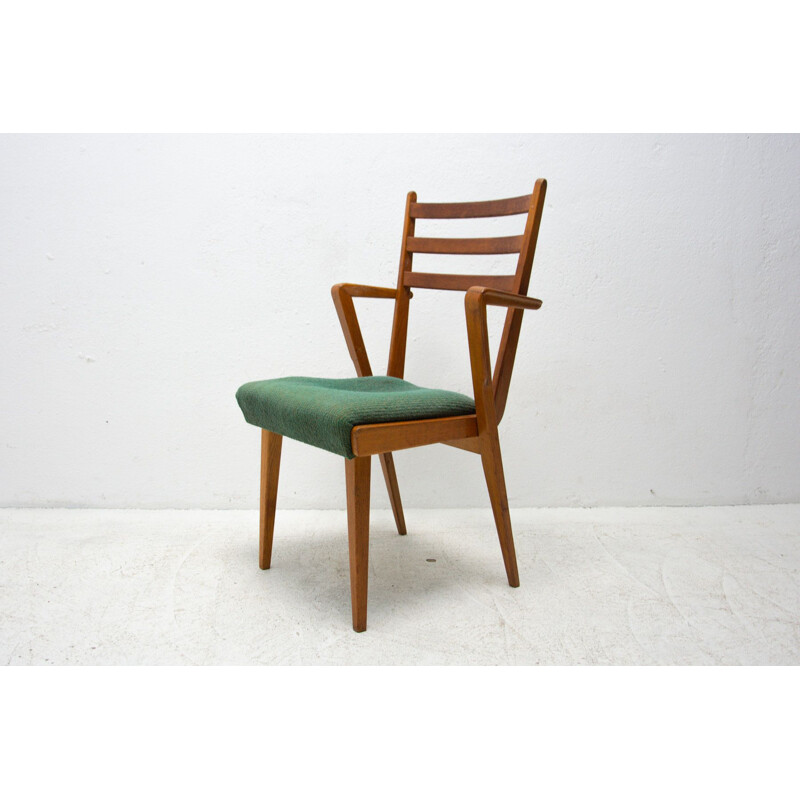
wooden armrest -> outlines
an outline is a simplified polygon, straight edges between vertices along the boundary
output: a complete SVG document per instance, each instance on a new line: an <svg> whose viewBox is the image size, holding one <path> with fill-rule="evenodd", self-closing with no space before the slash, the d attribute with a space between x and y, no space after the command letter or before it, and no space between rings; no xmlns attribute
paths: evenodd
<svg viewBox="0 0 800 800"><path fill-rule="evenodd" d="M391 299L397 299L397 290L392 288L378 287L349 283L341 283L333 286L331 290L333 300L351 358L354 364L358 376L371 376L372 372L352 298L357 297Z"/></svg>
<svg viewBox="0 0 800 800"><path fill-rule="evenodd" d="M465 301L468 306L470 302L485 305L501 306L525 310L538 310L542 305L542 300L502 290L479 286L474 286L467 291Z"/></svg>
<svg viewBox="0 0 800 800"><path fill-rule="evenodd" d="M392 288L379 287L350 283L341 283L333 286L331 291L334 296L342 293L352 297L361 297L391 299L396 299L396 289Z"/></svg>
<svg viewBox="0 0 800 800"><path fill-rule="evenodd" d="M541 300L498 289L489 288L484 286L474 286L467 290L465 297L465 306L471 368L478 426L480 432L496 430L497 424L502 417L505 405L505 391L497 392L493 386L493 380L488 337L486 307L490 305L508 307L521 321L522 311L527 309L534 310L540 308L542 304ZM510 360L504 364L498 364L498 385L505 376L506 392L514 355L513 351Z"/></svg>

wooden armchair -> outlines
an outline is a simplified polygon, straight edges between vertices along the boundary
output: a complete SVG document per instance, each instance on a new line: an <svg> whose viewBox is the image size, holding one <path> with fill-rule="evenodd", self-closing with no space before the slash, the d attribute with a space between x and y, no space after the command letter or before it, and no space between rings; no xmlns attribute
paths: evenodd
<svg viewBox="0 0 800 800"><path fill-rule="evenodd" d="M262 428L259 565L263 570L270 567L282 439L285 435L345 456L352 612L354 631L366 630L371 455L379 456L399 534L407 534L392 452L439 442L479 454L482 462L509 584L517 588L519 581L497 427L504 413L524 310L541 308L541 300L526 297L546 192L546 180L538 179L531 195L492 201L460 203L418 203L415 192L408 193L397 287L385 288L343 283L332 287L333 299L358 378L344 379L284 378L246 383L237 392L237 399L247 421ZM403 380L411 288L464 291L474 398L438 389L423 389ZM394 299L394 317L386 376L373 376L353 303L355 297ZM415 220L493 217L526 214L523 235L472 239L423 238L415 236ZM502 276L440 274L411 271L413 255L426 252L464 255L519 253L515 274ZM490 359L486 311L488 304L508 308L494 371Z"/></svg>

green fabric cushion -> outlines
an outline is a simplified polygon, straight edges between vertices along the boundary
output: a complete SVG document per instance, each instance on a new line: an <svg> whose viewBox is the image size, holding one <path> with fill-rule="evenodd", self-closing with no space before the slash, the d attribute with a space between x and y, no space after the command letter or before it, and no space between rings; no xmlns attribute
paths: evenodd
<svg viewBox="0 0 800 800"><path fill-rule="evenodd" d="M349 458L355 457L351 446L351 430L355 425L473 414L475 410L473 399L455 392L422 388L401 379L383 376L372 376L344 379L290 377L246 383L237 390L236 398L247 422L262 428L324 449Z"/></svg>

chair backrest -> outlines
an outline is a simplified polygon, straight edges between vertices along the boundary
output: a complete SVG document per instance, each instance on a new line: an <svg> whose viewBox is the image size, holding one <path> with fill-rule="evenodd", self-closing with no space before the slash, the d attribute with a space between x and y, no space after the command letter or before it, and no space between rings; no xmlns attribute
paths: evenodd
<svg viewBox="0 0 800 800"><path fill-rule="evenodd" d="M449 203L419 203L415 192L409 192L407 197L396 299L387 372L389 376L402 378L404 373L409 309L412 288L466 291L473 286L484 286L523 295L527 294L546 191L546 179L538 179L531 194L502 200ZM527 215L522 235L484 238L424 238L415 236L415 220L420 219L447 219L488 218L523 214ZM413 272L413 255L426 253L466 255L518 254L516 271L509 275L479 275ZM498 422L504 412L521 326L523 312L518 309L508 309L493 374L493 389Z"/></svg>

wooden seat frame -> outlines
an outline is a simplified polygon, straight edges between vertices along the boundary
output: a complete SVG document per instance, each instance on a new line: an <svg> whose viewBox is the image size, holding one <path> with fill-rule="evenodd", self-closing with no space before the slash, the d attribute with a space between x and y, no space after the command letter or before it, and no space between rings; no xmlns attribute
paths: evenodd
<svg viewBox="0 0 800 800"><path fill-rule="evenodd" d="M527 294L546 191L546 180L538 179L531 195L492 201L457 203L418 203L415 191L407 196L398 281L395 289L344 283L332 286L333 300L358 377L373 375L353 303L355 297L394 299L395 303L387 375L403 379L411 288L464 291L469 350L476 414L442 418L360 425L353 427L350 441L356 458L345 460L352 616L354 631L366 631L371 455L379 456L398 532L404 536L407 531L391 452L438 442L480 454L509 585L520 586L497 427L504 414L524 310L537 310L543 303ZM507 216L526 213L525 232L519 236L470 239L423 238L414 236L416 219L453 219ZM488 254L519 253L514 275L459 275L412 272L413 253ZM262 429L259 567L270 568L282 439L281 435ZM486 309L490 305L508 308L494 371L491 367Z"/></svg>

